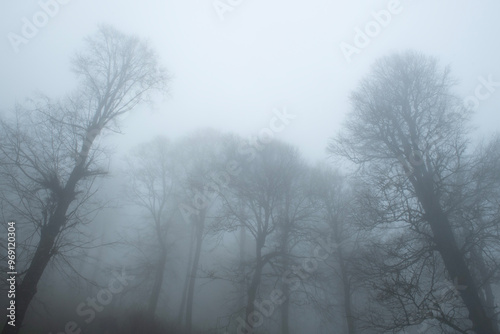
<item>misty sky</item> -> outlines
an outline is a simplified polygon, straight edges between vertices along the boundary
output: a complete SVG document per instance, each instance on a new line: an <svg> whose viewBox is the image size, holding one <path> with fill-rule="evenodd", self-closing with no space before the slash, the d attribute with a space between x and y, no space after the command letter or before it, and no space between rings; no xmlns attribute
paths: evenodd
<svg viewBox="0 0 500 334"><path fill-rule="evenodd" d="M324 159L327 140L338 131L349 108L348 96L378 57L410 48L439 57L443 65L450 64L455 77L461 81L456 90L465 97L472 94L481 83L480 76L500 83L500 0L469 1L449 0L443 1L413 0L391 1L343 1L311 0L307 1L221 0L218 5L234 3L233 9L218 13L212 0L148 0L142 1L120 0L66 0L34 37L19 45L17 53L9 40L9 32L22 36L23 18L31 22L41 8L39 2L34 0L14 1L2 0L0 4L0 100L2 113L39 91L53 97L62 96L77 85L70 68L70 58L82 45L83 38L96 32L98 23L107 23L126 33L134 34L149 40L172 77L169 94L151 106L143 105L123 120L124 134L113 139L119 150L145 141L160 133L174 139L202 127L211 127L248 136L270 125L274 109L285 110L297 117L275 137L297 145L308 159ZM487 135L498 129L500 118L500 85L489 90L483 88L480 92L490 96L481 100L473 121L480 130L476 134ZM357 28L363 30L375 20L372 13L397 8L388 23L370 38L370 42L348 61L339 47L342 42L353 45Z"/></svg>

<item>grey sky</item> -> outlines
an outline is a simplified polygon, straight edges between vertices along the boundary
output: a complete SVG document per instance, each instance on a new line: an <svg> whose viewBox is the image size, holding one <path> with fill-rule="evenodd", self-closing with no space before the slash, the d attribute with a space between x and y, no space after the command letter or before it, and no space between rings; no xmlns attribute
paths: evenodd
<svg viewBox="0 0 500 334"><path fill-rule="evenodd" d="M71 56L82 44L82 38L95 32L98 23L108 23L125 32L149 39L172 77L169 95L155 104L154 111L148 106L143 106L125 119L123 125L124 135L113 139L121 149L149 139L159 133L174 138L207 126L246 135L258 134L261 129L269 126L275 108L285 109L297 117L275 137L298 145L307 158L317 160L323 158L327 141L339 128L349 107L348 96L362 77L367 74L374 59L389 53L410 48L439 57L443 64L451 64L454 76L461 80L457 90L464 96L473 95L482 77L500 82L500 47L498 40L500 29L500 2L495 0L470 1L458 0L453 1L401 0L397 14L371 38L370 43L347 61L338 45L343 42L354 45L356 27L363 29L374 20L372 13L388 9L392 1L339 1L315 0L305 1L221 0L222 3L235 3L233 10L225 12L223 21L213 6L214 0L143 1L105 0L70 0L59 9L27 44L20 44L17 54L9 41L9 33L21 34L24 16L31 21L41 8L38 1L1 1L0 6L0 98L2 111L9 109L37 91L56 97L69 91L76 83L69 69ZM480 93L488 98L482 98L473 121L482 136L499 129L500 86L488 91L484 86Z"/></svg>

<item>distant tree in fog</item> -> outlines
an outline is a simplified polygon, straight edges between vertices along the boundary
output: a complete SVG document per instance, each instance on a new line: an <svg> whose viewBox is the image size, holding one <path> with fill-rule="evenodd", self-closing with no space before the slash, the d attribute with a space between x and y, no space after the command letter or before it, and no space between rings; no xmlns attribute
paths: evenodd
<svg viewBox="0 0 500 334"><path fill-rule="evenodd" d="M154 318L158 302L162 296L162 288L168 255L169 244L172 240L172 229L175 219L179 219L177 197L179 193L179 176L176 172L176 158L171 144L165 137L157 137L151 141L142 144L135 148L127 160L127 167L126 174L128 180L126 190L126 195L129 201L144 211L144 221L139 223L143 228L147 226L147 238L150 242L136 247L151 247L150 257L144 260L150 264L147 273L153 272L153 283L149 295L147 313L150 318ZM139 224L134 224L135 228Z"/></svg>
<svg viewBox="0 0 500 334"><path fill-rule="evenodd" d="M331 255L322 262L320 268L321 274L317 279L317 284L321 287L318 294L312 296L322 312L326 314L329 319L335 318L335 314L339 314L344 323L345 333L352 334L357 333L355 305L354 307L353 296L355 288L354 265L355 259L353 255L357 250L357 243L365 240L357 240L357 231L355 221L357 207L354 202L354 197L347 178L327 165L320 165L312 170L312 174L310 182L310 194L314 204L316 223L311 228L311 235L316 238L323 235L327 236L332 243Z"/></svg>
<svg viewBox="0 0 500 334"><path fill-rule="evenodd" d="M254 252L246 259L248 263L244 278L248 283L246 294L245 320L249 328L253 328L254 321L252 317L266 271L278 257L282 257L284 248L291 239L288 235L281 245L278 235L286 236L287 226L291 228L293 223L289 218L294 217L291 209L287 211L287 196L296 178L300 177L302 162L300 156L295 148L277 141L273 141L254 154L247 154L239 155L236 151L232 156L241 168L240 172L230 180L226 190L221 192L222 207L219 214L220 220L217 228L223 232L234 232L243 227L250 238Z"/></svg>
<svg viewBox="0 0 500 334"><path fill-rule="evenodd" d="M199 131L177 143L177 149L179 153L179 162L183 167L183 172L181 183L183 201L178 207L182 213L184 222L190 225L190 246L185 284L180 310L180 320L184 319L184 326L188 334L192 333L196 281L198 276L203 244L208 231L207 224L212 222L211 213L215 205L218 192L214 178L216 171L220 170L224 164L225 159L224 155L226 136L214 130L207 129Z"/></svg>

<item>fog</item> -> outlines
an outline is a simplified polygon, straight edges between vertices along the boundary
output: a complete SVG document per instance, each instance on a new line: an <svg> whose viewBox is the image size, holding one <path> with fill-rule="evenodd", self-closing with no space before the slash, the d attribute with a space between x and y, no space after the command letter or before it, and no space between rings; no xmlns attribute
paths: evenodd
<svg viewBox="0 0 500 334"><path fill-rule="evenodd" d="M498 334L500 223L500 89L498 1L362 1L261 2L238 0L176 1L120 1L32 0L0 3L0 102L0 183L2 308L7 316L2 333L347 333L457 333Z"/></svg>

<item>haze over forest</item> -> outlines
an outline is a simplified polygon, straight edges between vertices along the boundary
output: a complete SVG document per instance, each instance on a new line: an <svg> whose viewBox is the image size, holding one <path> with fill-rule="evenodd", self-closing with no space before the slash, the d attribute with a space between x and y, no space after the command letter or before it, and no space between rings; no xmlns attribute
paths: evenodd
<svg viewBox="0 0 500 334"><path fill-rule="evenodd" d="M109 1L31 0L0 4L1 63L0 96L0 280L0 307L5 311L2 333L189 334L262 333L429 334L440 333L499 334L500 264L500 50L498 42L500 4L495 1L424 1L394 0L340 3L326 0L257 2L240 0L175 1Z"/></svg>

